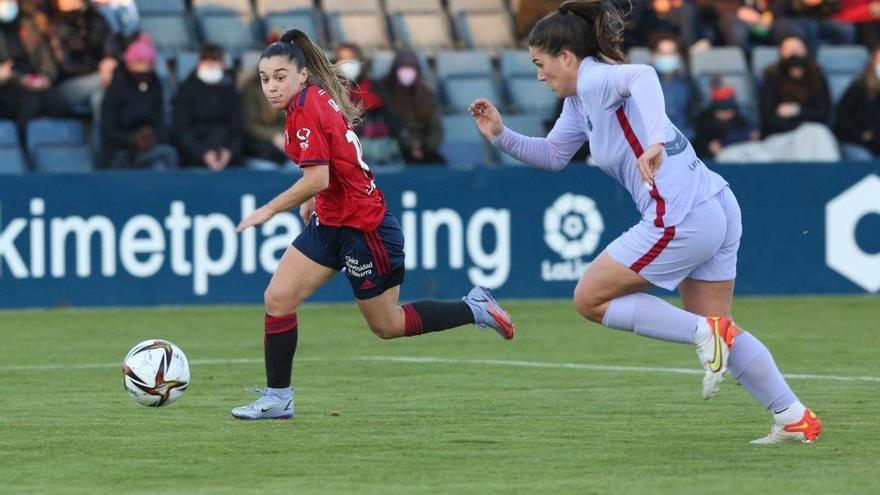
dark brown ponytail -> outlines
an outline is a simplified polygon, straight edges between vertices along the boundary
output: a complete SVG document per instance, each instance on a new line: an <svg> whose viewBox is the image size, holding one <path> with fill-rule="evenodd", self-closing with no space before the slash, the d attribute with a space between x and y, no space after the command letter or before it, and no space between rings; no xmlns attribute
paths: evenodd
<svg viewBox="0 0 880 495"><path fill-rule="evenodd" d="M558 10L546 16L536 23L530 34L528 41L529 46L540 49L554 56L566 49L571 51L579 58L593 56L601 60L607 59L621 64L625 59L622 49L624 22L624 14L619 8L615 0L569 0L562 3Z"/></svg>
<svg viewBox="0 0 880 495"><path fill-rule="evenodd" d="M309 72L309 80L325 89L336 103L347 122L355 127L363 121L363 106L352 102L350 96L351 84L338 68L328 60L323 50L319 47L303 32L296 29L285 31L278 42L274 43L265 49L261 58L283 55L296 63L299 68L306 68Z"/></svg>

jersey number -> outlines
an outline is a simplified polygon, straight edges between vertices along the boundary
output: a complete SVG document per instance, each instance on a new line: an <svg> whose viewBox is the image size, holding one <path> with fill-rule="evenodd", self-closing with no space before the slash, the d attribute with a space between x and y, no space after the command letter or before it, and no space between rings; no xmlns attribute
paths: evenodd
<svg viewBox="0 0 880 495"><path fill-rule="evenodd" d="M364 162L362 155L362 146L360 142L358 137L354 131L349 129L346 133L346 138L348 142L353 144L355 148L358 161L360 166L364 171L369 172L370 170L369 166Z"/></svg>

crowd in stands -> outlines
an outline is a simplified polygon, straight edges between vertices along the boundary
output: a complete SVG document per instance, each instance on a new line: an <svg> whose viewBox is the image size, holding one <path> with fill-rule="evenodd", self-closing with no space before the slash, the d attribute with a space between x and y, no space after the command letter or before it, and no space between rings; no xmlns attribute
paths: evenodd
<svg viewBox="0 0 880 495"><path fill-rule="evenodd" d="M536 78L523 41L534 23L561 3L549 0L0 0L0 173L120 169L204 169L216 171L238 166L261 170L297 169L284 155L283 116L266 102L255 69L262 47L277 40L281 31L295 26L315 38L354 86L353 96L368 112L357 130L367 162L374 166L516 163L498 154L480 137L464 109L476 97L487 97L498 104L508 126L525 134L544 135L562 105ZM880 0L620 0L627 15L625 46L631 62L651 64L658 73L670 119L690 139L701 158L723 162L870 160L880 155L880 48ZM588 145L577 157L588 157Z"/></svg>

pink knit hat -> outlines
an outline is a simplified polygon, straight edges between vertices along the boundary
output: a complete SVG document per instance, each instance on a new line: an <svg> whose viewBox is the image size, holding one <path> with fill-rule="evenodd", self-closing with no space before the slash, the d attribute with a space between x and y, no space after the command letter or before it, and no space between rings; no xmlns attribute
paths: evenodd
<svg viewBox="0 0 880 495"><path fill-rule="evenodd" d="M129 45L124 54L124 60L126 63L147 62L154 64L157 56L156 49L152 43L149 34L143 33L133 43Z"/></svg>

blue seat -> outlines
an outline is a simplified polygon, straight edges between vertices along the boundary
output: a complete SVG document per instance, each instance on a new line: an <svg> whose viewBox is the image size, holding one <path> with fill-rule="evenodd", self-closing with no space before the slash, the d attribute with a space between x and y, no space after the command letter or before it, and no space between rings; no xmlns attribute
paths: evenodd
<svg viewBox="0 0 880 495"><path fill-rule="evenodd" d="M47 147L38 149L32 156L32 160L36 172L45 173L86 173L91 171L91 164L92 160L88 148L84 145L77 146L67 146Z"/></svg>
<svg viewBox="0 0 880 495"><path fill-rule="evenodd" d="M19 146L0 146L0 174L22 174L27 172L27 164Z"/></svg>
<svg viewBox="0 0 880 495"><path fill-rule="evenodd" d="M503 79L514 77L526 77L537 78L537 68L532 62L528 51L524 50L506 50L499 53L500 74Z"/></svg>
<svg viewBox="0 0 880 495"><path fill-rule="evenodd" d="M175 65L174 63L176 80L181 82L188 78L195 69L198 64L199 53L192 51L185 51L181 52L178 52L175 57Z"/></svg>
<svg viewBox="0 0 880 495"><path fill-rule="evenodd" d="M548 117L553 114L558 103L558 98L547 85L539 81L534 77L515 77L505 80L508 99L512 110L517 112L536 113Z"/></svg>
<svg viewBox="0 0 880 495"><path fill-rule="evenodd" d="M822 68L825 73L832 101L835 105L852 82L862 72L870 57L870 53L863 45L840 45L836 46L821 46L817 55L817 62Z"/></svg>
<svg viewBox="0 0 880 495"><path fill-rule="evenodd" d="M335 43L352 42L364 49L385 48L390 46L388 31L384 16L380 13L368 12L354 12L350 13L336 12L331 12L326 15L330 36Z"/></svg>
<svg viewBox="0 0 880 495"><path fill-rule="evenodd" d="M186 11L186 6L183 0L135 0L138 12L141 16L160 15L183 15Z"/></svg>
<svg viewBox="0 0 880 495"><path fill-rule="evenodd" d="M754 76L757 80L763 79L763 73L769 66L778 62L779 58L779 52L777 47L773 46L755 46L752 50L752 56L751 69Z"/></svg>
<svg viewBox="0 0 880 495"><path fill-rule="evenodd" d="M446 110L452 112L464 112L476 98L486 98L493 102L498 106L504 106L501 101L500 94L495 83L492 79L485 77L457 77L453 78L448 78L441 81L442 91L446 105Z"/></svg>
<svg viewBox="0 0 880 495"><path fill-rule="evenodd" d="M84 139L82 123L74 119L52 119L43 118L33 120L29 123L26 130L28 153L37 172L61 173L74 172L88 172L91 167L92 160Z"/></svg>
<svg viewBox="0 0 880 495"><path fill-rule="evenodd" d="M691 50L690 55L690 66L692 75L697 76L708 74L748 74L749 70L747 65L745 56L741 48L729 46L695 50Z"/></svg>
<svg viewBox="0 0 880 495"><path fill-rule="evenodd" d="M191 22L188 17L183 14L172 14L170 15L142 15L140 19L141 29L145 32L150 34L153 42L157 49L164 52L175 52L181 50L190 50L195 48L195 36Z"/></svg>
<svg viewBox="0 0 880 495"><path fill-rule="evenodd" d="M702 75L696 78L697 83L704 106L708 105L711 94L712 79L717 76L721 84L733 87L736 95L736 100L740 110L743 114L751 123L758 123L758 112L756 99L757 92L750 72L746 74L732 74Z"/></svg>
<svg viewBox="0 0 880 495"><path fill-rule="evenodd" d="M256 38L252 23L248 18L236 14L222 15L210 15L204 14L197 17L203 40L209 43L214 43L228 50L241 51L259 47L260 45Z"/></svg>
<svg viewBox="0 0 880 495"><path fill-rule="evenodd" d="M491 163L491 157L485 140L479 132L472 117L468 115L452 115L441 118L444 130L444 140L439 149L452 167L466 167Z"/></svg>
<svg viewBox="0 0 880 495"><path fill-rule="evenodd" d="M5 120L0 120L0 147L11 147L9 146L19 147L20 142L16 125L13 121L4 119Z"/></svg>
<svg viewBox="0 0 880 495"><path fill-rule="evenodd" d="M649 47L635 46L630 48L627 54L628 63L633 64L645 64L649 65L651 61L651 55Z"/></svg>
<svg viewBox="0 0 880 495"><path fill-rule="evenodd" d="M464 51L441 51L437 53L436 60L437 75L439 79L445 79L451 77L467 76L468 77L475 76L492 77L492 66L490 56L488 52L479 50L466 50Z"/></svg>
<svg viewBox="0 0 880 495"><path fill-rule="evenodd" d="M544 126L544 120L546 116L542 114L525 114L523 115L508 115L504 117L504 123L506 127L520 134L531 137L544 137L546 133ZM500 162L504 164L522 165L523 163L507 154L502 152L497 152Z"/></svg>

